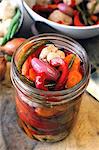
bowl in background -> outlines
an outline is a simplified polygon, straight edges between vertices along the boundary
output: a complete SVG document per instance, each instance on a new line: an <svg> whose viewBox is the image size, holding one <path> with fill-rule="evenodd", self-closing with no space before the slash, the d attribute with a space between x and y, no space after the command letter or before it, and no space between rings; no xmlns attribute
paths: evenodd
<svg viewBox="0 0 99 150"><path fill-rule="evenodd" d="M69 36L76 39L84 39L96 36L97 35L99 35L99 25L90 26L80 27L71 26L65 25L60 24L49 20L41 16L32 10L32 6L34 5L36 0L24 0L23 3L24 6L28 13L35 21L39 21L47 24L57 30L61 32L61 33Z"/></svg>

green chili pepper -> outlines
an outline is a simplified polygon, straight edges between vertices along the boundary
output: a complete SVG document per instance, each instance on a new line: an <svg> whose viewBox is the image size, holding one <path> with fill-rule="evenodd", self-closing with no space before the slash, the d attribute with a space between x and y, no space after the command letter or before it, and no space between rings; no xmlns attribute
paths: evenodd
<svg viewBox="0 0 99 150"><path fill-rule="evenodd" d="M30 84L29 85L34 87L35 85L35 83L24 76L20 74L19 77L20 79L26 83Z"/></svg>
<svg viewBox="0 0 99 150"><path fill-rule="evenodd" d="M20 73L21 71L22 66L28 57L32 54L40 47L43 45L47 44L48 42L49 41L44 41L44 40L40 42L35 45L33 45L29 50L28 49L26 53L23 53L23 54L19 60L18 60L17 64L17 68Z"/></svg>
<svg viewBox="0 0 99 150"><path fill-rule="evenodd" d="M72 58L68 66L69 70L71 68L73 64L76 57L76 55L75 53L72 57Z"/></svg>
<svg viewBox="0 0 99 150"><path fill-rule="evenodd" d="M81 14L85 25L88 25L87 18L85 13L79 6L78 4L76 7L77 9Z"/></svg>
<svg viewBox="0 0 99 150"><path fill-rule="evenodd" d="M28 84L29 85L34 87L35 85L35 83L27 78L23 75L20 73L18 73L18 78L19 76L20 80ZM15 68L15 71L18 72L18 70L19 69Z"/></svg>
<svg viewBox="0 0 99 150"><path fill-rule="evenodd" d="M12 20L8 30L7 36L7 40L9 40L12 32L12 30L15 24L19 21L21 14L20 9L17 9L16 13Z"/></svg>

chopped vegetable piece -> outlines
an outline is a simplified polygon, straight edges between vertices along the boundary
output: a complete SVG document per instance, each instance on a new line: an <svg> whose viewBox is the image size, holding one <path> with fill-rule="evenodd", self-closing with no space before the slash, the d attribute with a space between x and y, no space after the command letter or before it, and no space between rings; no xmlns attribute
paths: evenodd
<svg viewBox="0 0 99 150"><path fill-rule="evenodd" d="M66 110L66 105L58 105L60 106L49 107L51 108L43 107L37 107L35 110L35 111L39 116L46 117L50 117L57 114L57 113L62 112Z"/></svg>
<svg viewBox="0 0 99 150"><path fill-rule="evenodd" d="M47 12L45 11L49 12L48 11L50 12L55 9L57 9L57 4L49 4L47 5L35 5L31 8L35 11L38 12L38 11L43 12Z"/></svg>
<svg viewBox="0 0 99 150"><path fill-rule="evenodd" d="M29 79L35 82L36 76L36 72L32 69L34 68L30 68L29 71Z"/></svg>
<svg viewBox="0 0 99 150"><path fill-rule="evenodd" d="M36 82L35 80L36 88L39 89L47 91L48 89L48 88L44 86L45 82L46 78L47 80L47 75L43 72L39 74L36 76Z"/></svg>
<svg viewBox="0 0 99 150"><path fill-rule="evenodd" d="M71 88L77 84L82 80L82 74L78 71L74 70L76 71L73 71L69 72L69 73L66 85L68 87L66 88Z"/></svg>
<svg viewBox="0 0 99 150"><path fill-rule="evenodd" d="M80 68L80 59L76 54L76 58L74 57L75 58L71 67L70 70L79 70ZM65 61L68 65L69 66L71 61L74 55L75 57L75 54L74 54L70 54L66 56L64 60L65 60Z"/></svg>
<svg viewBox="0 0 99 150"><path fill-rule="evenodd" d="M55 88L57 90L63 88L64 88L64 86L66 82L68 74L68 65L67 64L63 59L59 58L55 58L53 59L52 59L50 63L51 63L52 66L57 67L59 66L58 70L62 72L60 78L59 76L59 80L58 80L56 85Z"/></svg>
<svg viewBox="0 0 99 150"><path fill-rule="evenodd" d="M66 25L70 25L74 22L73 21L72 17L66 14L65 14L61 11L57 9L56 9L49 15L48 19L55 22L61 21Z"/></svg>
<svg viewBox="0 0 99 150"><path fill-rule="evenodd" d="M39 115L43 117L48 117L52 116L58 112L53 108L45 108L47 107L43 108L44 107L41 108L39 107L35 109L35 112Z"/></svg>

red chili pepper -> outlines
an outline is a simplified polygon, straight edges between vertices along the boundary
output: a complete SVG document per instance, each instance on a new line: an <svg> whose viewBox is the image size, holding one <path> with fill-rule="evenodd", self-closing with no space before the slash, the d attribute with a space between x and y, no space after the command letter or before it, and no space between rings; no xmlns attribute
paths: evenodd
<svg viewBox="0 0 99 150"><path fill-rule="evenodd" d="M52 59L50 63L51 63L52 66L57 67L59 66L58 70L62 72L61 76L60 76L59 80L58 80L56 85L55 88L57 90L64 88L64 86L66 82L69 70L68 72L68 66L64 60L60 58L55 58L53 59Z"/></svg>
<svg viewBox="0 0 99 150"><path fill-rule="evenodd" d="M17 110L18 115L20 118L21 119L25 122L31 125L31 126L35 126L33 127L38 128L43 130L44 129L49 130L53 130L59 127L60 125L57 123L48 123L45 121L46 122L42 121L43 122L39 121L36 121L38 120L31 118L33 117L27 114L24 114L24 112L20 113L22 112L19 112L18 108Z"/></svg>
<svg viewBox="0 0 99 150"><path fill-rule="evenodd" d="M31 116L34 117L32 118L38 120L38 118L36 116L35 109L32 107L31 107L23 101L17 98L16 99L16 106L19 110L20 112L24 112L24 114L28 114L27 113Z"/></svg>
<svg viewBox="0 0 99 150"><path fill-rule="evenodd" d="M47 78L45 73L40 73L40 74L36 76L36 79L35 84L37 89L45 90L46 91L49 89L44 86L46 78Z"/></svg>
<svg viewBox="0 0 99 150"><path fill-rule="evenodd" d="M36 74L34 70L32 69L34 68L30 68L29 71L29 78L30 80L35 82L36 76Z"/></svg>
<svg viewBox="0 0 99 150"><path fill-rule="evenodd" d="M99 23L99 19L96 24L98 25Z"/></svg>
<svg viewBox="0 0 99 150"><path fill-rule="evenodd" d="M77 26L86 26L82 23L81 23L80 19L79 12L75 14L74 19L74 25Z"/></svg>
<svg viewBox="0 0 99 150"><path fill-rule="evenodd" d="M39 11L42 12L50 12L54 10L55 9L57 9L57 4L53 4L43 5L37 5L37 4L33 6L32 9L33 10L37 12Z"/></svg>
<svg viewBox="0 0 99 150"><path fill-rule="evenodd" d="M28 113L31 117L32 115L32 118L38 121L41 121L41 119L42 119L42 123L43 122L45 121L45 118L44 118L40 118L35 110L37 110L35 109L39 107L35 107L35 108L31 106L28 105L28 104L21 100L17 98L16 99L16 107L18 108L19 112L24 112L26 115ZM56 122L55 120L47 120L47 123L52 124ZM58 105L59 111L62 110L63 112L63 108L62 106L59 106ZM60 119L59 123L57 119L57 123L62 124L63 124ZM61 107L62 107L62 108L59 108Z"/></svg>
<svg viewBox="0 0 99 150"><path fill-rule="evenodd" d="M79 11L75 10L73 12L73 16L75 16L78 12Z"/></svg>
<svg viewBox="0 0 99 150"><path fill-rule="evenodd" d="M68 6L74 7L76 4L76 0L71 0L71 4Z"/></svg>
<svg viewBox="0 0 99 150"><path fill-rule="evenodd" d="M45 121L45 123L43 119L43 121L39 120L38 120L36 116L35 117L33 116L37 113L32 112L35 114L30 113L30 110L25 107L27 105L21 104L22 103L18 100L16 100L16 106L18 107L16 107L18 115L20 118L21 119L25 122L31 125L32 126L39 128L43 130L44 129L51 130L55 129L60 126L60 124L55 122L51 123L53 122L49 122ZM30 106L29 108L31 109Z"/></svg>

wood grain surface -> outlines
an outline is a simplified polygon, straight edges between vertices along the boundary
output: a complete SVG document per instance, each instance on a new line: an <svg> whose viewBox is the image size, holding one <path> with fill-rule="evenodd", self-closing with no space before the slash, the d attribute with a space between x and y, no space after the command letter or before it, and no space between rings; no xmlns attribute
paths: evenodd
<svg viewBox="0 0 99 150"><path fill-rule="evenodd" d="M30 139L24 134L18 126L17 124L16 117L15 105L14 98L14 90L13 90L9 75L9 68L8 71L7 70L5 81L1 82L0 83L0 150L47 150L99 150L99 102L98 102L86 93L84 94L80 109L80 110L76 124L71 133L67 138L60 142L54 143L53 144L43 143L37 142ZM10 64L8 64L8 69L10 66Z"/></svg>

